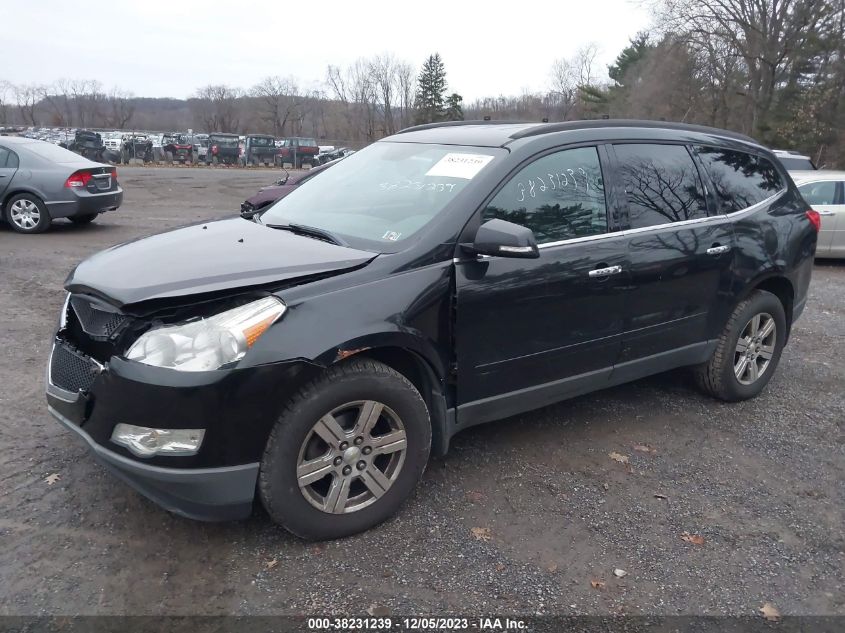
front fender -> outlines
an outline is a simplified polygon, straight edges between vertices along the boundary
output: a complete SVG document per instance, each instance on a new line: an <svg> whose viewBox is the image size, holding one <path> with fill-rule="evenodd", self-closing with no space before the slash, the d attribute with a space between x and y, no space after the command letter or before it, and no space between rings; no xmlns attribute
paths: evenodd
<svg viewBox="0 0 845 633"><path fill-rule="evenodd" d="M288 308L283 318L259 339L246 360L251 364L263 364L291 358L303 358L325 366L330 365L365 348L394 347L412 351L427 361L441 379L446 375L451 356L451 262L445 262L391 275L370 275L370 266L338 277L293 288L279 293ZM363 277L368 279L358 284L349 283ZM332 289L318 294L319 289Z"/></svg>

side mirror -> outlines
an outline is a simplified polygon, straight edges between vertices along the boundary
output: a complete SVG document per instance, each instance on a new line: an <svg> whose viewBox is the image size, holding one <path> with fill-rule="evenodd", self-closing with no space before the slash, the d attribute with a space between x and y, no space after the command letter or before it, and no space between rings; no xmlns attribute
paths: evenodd
<svg viewBox="0 0 845 633"><path fill-rule="evenodd" d="M539 252L533 232L529 228L499 219L492 219L481 225L476 234L474 242L467 249L477 254L502 257L523 258L539 258Z"/></svg>
<svg viewBox="0 0 845 633"><path fill-rule="evenodd" d="M289 173L288 171L283 169L285 175L277 181L277 185L281 186L286 184L289 178Z"/></svg>

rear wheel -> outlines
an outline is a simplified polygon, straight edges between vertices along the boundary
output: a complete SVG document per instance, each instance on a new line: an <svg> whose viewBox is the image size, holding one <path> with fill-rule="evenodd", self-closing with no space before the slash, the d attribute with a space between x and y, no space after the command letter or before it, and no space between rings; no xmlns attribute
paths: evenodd
<svg viewBox="0 0 845 633"><path fill-rule="evenodd" d="M27 234L40 233L46 231L52 222L45 204L36 196L29 194L20 194L12 197L7 203L5 210L5 218L15 232Z"/></svg>
<svg viewBox="0 0 845 633"><path fill-rule="evenodd" d="M785 343L787 328L784 308L779 298L769 292L757 290L736 307L718 341L716 350L709 361L695 369L696 379L702 390L715 397L727 401L738 401L751 398L759 394L770 380L778 364Z"/></svg>
<svg viewBox="0 0 845 633"><path fill-rule="evenodd" d="M70 216L68 219L75 224L82 225L89 224L92 222L98 217L98 213L91 213L82 215Z"/></svg>
<svg viewBox="0 0 845 633"><path fill-rule="evenodd" d="M217 156L213 156L212 159L212 163L215 165L217 165L219 161Z"/></svg>
<svg viewBox="0 0 845 633"><path fill-rule="evenodd" d="M428 412L422 397L405 377L383 364L366 358L331 368L321 377L308 384L288 402L270 435L260 466L259 491L263 504L272 518L298 536L309 539L331 539L350 535L377 525L395 513L409 495L422 475L430 452L431 430Z"/></svg>

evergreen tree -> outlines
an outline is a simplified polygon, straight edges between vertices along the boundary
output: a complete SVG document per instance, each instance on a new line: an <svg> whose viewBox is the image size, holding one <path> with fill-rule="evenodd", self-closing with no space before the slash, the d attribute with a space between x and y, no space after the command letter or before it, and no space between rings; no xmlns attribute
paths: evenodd
<svg viewBox="0 0 845 633"><path fill-rule="evenodd" d="M608 67L608 76L618 85L627 85L631 79L627 76L629 70L638 65L655 47L649 43L649 34L645 32L640 32L635 37L630 40L630 44L618 55L614 63Z"/></svg>
<svg viewBox="0 0 845 633"><path fill-rule="evenodd" d="M464 120L464 115L462 105L463 100L462 96L456 93L452 93L446 100L446 108L443 117L445 120L452 121L460 121Z"/></svg>
<svg viewBox="0 0 845 633"><path fill-rule="evenodd" d="M440 121L444 113L444 96L446 89L446 76L445 67L439 54L435 53L427 58L422 67L417 80L418 85L415 100L416 115L414 121L418 124Z"/></svg>

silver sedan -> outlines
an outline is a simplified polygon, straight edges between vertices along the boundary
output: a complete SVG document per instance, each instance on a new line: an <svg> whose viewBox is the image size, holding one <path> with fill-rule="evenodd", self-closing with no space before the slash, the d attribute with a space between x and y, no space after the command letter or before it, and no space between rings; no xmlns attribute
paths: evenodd
<svg viewBox="0 0 845 633"><path fill-rule="evenodd" d="M821 222L816 253L816 257L845 258L845 171L818 170L814 171L789 171L806 202L819 213Z"/></svg>
<svg viewBox="0 0 845 633"><path fill-rule="evenodd" d="M55 218L66 218L77 224L89 224L101 213L118 208L122 204L123 190L118 185L116 167L91 161L56 145L28 138L2 136L0 140L0 211L4 220L18 233L39 233L47 230Z"/></svg>

